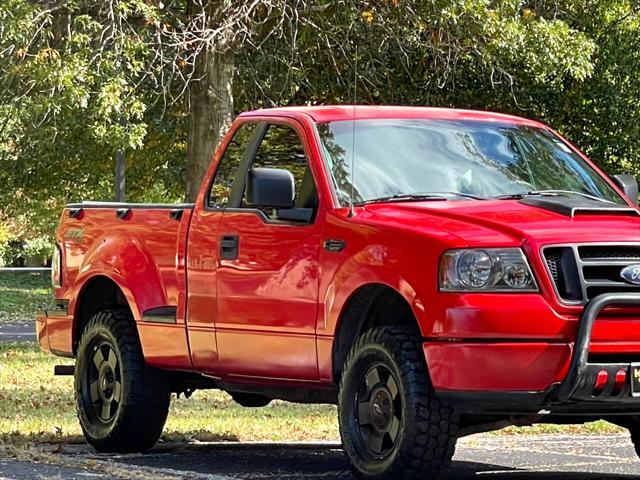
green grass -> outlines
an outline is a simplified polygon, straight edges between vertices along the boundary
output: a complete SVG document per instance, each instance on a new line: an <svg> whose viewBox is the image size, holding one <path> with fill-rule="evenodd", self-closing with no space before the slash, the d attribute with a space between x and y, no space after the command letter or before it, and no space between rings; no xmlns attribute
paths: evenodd
<svg viewBox="0 0 640 480"><path fill-rule="evenodd" d="M73 383L72 377L53 377L53 365L73 361L42 354L35 345L26 343L0 344L0 444L30 444L46 442L82 442L81 432L74 412ZM216 391L198 391L189 399L182 398L173 400L163 439L168 440L193 440L276 441L339 440L335 406L300 405L277 401L264 408L251 409L237 406L227 394ZM559 426L539 425L523 428L508 428L499 433L508 435L535 433L602 433L617 432L622 430L606 422L597 422L581 426Z"/></svg>
<svg viewBox="0 0 640 480"><path fill-rule="evenodd" d="M53 365L74 362L41 353L35 345L23 343L0 344L0 443L83 442L74 409L73 377L53 377ZM217 391L198 391L189 399L173 399L163 439L168 440L209 440L270 441L337 440L336 407L323 405L300 405L277 401L264 408L251 409L238 406L227 394Z"/></svg>
<svg viewBox="0 0 640 480"><path fill-rule="evenodd" d="M546 434L592 434L621 433L626 432L626 430L608 422L600 420L601 421L592 422L584 424L568 425L538 424L532 426L522 427L510 427L492 433L501 435Z"/></svg>
<svg viewBox="0 0 640 480"><path fill-rule="evenodd" d="M23 320L30 320L34 318L38 310L53 307L52 293L50 283L50 273L46 272L0 272L0 322Z"/></svg>

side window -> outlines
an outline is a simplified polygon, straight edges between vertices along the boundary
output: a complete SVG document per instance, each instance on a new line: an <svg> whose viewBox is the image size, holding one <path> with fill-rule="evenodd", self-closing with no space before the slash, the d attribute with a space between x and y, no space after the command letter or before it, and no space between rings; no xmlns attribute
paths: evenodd
<svg viewBox="0 0 640 480"><path fill-rule="evenodd" d="M209 193L208 202L209 207L216 208L223 208L227 206L231 195L232 186L237 172L257 124L249 123L245 123L240 126L229 143L221 159L218 167Z"/></svg>
<svg viewBox="0 0 640 480"><path fill-rule="evenodd" d="M303 145L296 131L290 126L275 124L270 124L264 136L257 151L251 166L253 168L275 168L288 170L294 176L296 193L295 208L316 209L318 200L315 186ZM273 218L277 212L264 212L269 216Z"/></svg>

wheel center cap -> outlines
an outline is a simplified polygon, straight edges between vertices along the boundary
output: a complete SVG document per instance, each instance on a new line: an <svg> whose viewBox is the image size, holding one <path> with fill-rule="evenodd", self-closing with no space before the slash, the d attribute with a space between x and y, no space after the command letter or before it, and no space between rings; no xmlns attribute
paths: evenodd
<svg viewBox="0 0 640 480"><path fill-rule="evenodd" d="M372 392L370 403L371 412L373 420L372 425L378 430L385 433L388 429L394 416L392 397L390 393L386 387L380 387Z"/></svg>
<svg viewBox="0 0 640 480"><path fill-rule="evenodd" d="M112 368L108 366L102 368L99 375L99 381L100 393L102 397L106 399L110 399L113 395L114 391L114 384L115 378Z"/></svg>

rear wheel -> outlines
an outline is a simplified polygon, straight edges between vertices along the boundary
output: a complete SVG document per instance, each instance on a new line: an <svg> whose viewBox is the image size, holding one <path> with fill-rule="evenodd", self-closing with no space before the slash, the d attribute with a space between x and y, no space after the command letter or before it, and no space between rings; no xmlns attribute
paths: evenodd
<svg viewBox="0 0 640 480"><path fill-rule="evenodd" d="M430 383L419 336L410 329L402 327L383 327L369 330L359 338L346 360L339 391L339 409L340 431L345 451L358 477L369 480L398 479L436 479L446 472L455 449L458 418L453 409L439 401Z"/></svg>
<svg viewBox="0 0 640 480"><path fill-rule="evenodd" d="M75 389L77 414L84 434L88 442L99 451L110 452L122 452L145 451L151 448L161 435L168 413L171 393L163 373L146 365L131 314L123 310L107 310L97 313L87 324L80 341L75 371Z"/></svg>

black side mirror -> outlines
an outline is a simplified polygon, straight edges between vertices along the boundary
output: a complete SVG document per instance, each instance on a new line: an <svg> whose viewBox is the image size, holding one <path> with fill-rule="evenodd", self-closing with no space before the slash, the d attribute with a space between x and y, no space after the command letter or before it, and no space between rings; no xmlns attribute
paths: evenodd
<svg viewBox="0 0 640 480"><path fill-rule="evenodd" d="M638 205L638 200L639 190L638 183L636 179L633 175L627 174L619 174L612 177L614 182L625 194L633 203L634 205Z"/></svg>
<svg viewBox="0 0 640 480"><path fill-rule="evenodd" d="M264 168L252 168L248 173L246 191L246 205L251 207L264 208L284 209L293 208L295 196L295 184L293 175L287 170L282 169Z"/></svg>

